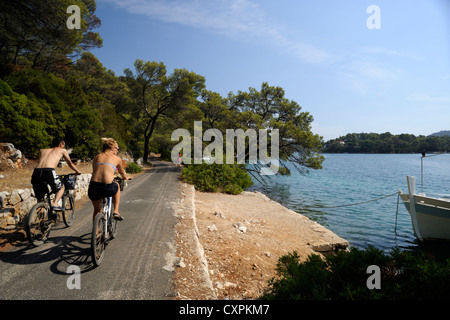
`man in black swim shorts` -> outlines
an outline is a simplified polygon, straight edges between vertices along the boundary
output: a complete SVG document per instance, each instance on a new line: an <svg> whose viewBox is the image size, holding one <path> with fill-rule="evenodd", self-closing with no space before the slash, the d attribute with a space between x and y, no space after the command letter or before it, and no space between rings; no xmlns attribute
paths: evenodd
<svg viewBox="0 0 450 320"><path fill-rule="evenodd" d="M38 162L36 167L33 172L31 181L35 195L38 201L42 201L45 195L48 191L47 185L50 185L52 192L56 194L53 203L53 210L63 210L58 206L58 202L61 198L64 192L64 186L61 180L54 170L62 157L63 157L71 169L73 169L77 174L81 174L81 173L72 162L66 149L65 148L65 143L63 139L57 138L53 140L52 148L48 149L41 149L39 153Z"/></svg>
<svg viewBox="0 0 450 320"><path fill-rule="evenodd" d="M45 195L48 191L47 184L51 187L52 192L56 194L61 190L62 186L62 182L59 176L56 174L55 169L51 168L35 168L34 173L33 171L32 178L31 183L32 183L35 196L39 201L43 200Z"/></svg>

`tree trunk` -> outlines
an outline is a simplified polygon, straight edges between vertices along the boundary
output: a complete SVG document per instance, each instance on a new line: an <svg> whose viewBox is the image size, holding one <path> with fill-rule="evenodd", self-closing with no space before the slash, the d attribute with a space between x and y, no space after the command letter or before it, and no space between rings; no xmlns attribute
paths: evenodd
<svg viewBox="0 0 450 320"><path fill-rule="evenodd" d="M143 158L144 162L148 162L149 150L149 142L154 131L156 125L157 119L159 114L158 113L150 119L147 127L151 127L149 128L149 132L144 133L144 140L145 138L144 145L144 153Z"/></svg>

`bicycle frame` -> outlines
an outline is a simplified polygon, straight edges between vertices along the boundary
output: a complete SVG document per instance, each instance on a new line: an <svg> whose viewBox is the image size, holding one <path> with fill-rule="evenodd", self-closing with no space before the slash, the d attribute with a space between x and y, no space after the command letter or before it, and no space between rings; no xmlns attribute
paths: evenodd
<svg viewBox="0 0 450 320"><path fill-rule="evenodd" d="M48 206L51 213L53 213L52 202L51 196L54 194L56 195L56 193L54 193L50 190L47 191L44 197L43 203L44 201ZM60 201L62 201L62 199L69 196L70 194L70 189L69 191L66 187ZM63 180L63 177L72 176L76 176L76 174L71 173L69 174L65 174L60 176L61 180ZM63 208L64 210L59 212L64 212L65 210L65 208ZM48 185L47 183L47 188L51 188ZM55 212L58 213L58 211Z"/></svg>
<svg viewBox="0 0 450 320"><path fill-rule="evenodd" d="M45 203L45 209L48 210L49 215L51 216L58 215L58 219L59 218L59 214L58 211L55 211L53 210L52 201L51 197L53 193L50 191L44 195L44 199L41 202ZM64 192L63 197L67 195Z"/></svg>
<svg viewBox="0 0 450 320"><path fill-rule="evenodd" d="M109 197L104 199L105 203L103 207L103 212L105 215L106 219L105 238L106 239L108 239L108 237L107 237L111 223L111 219L112 201L112 197Z"/></svg>
<svg viewBox="0 0 450 320"><path fill-rule="evenodd" d="M46 205L46 209L48 209L50 214L55 215L53 214L57 214L59 218L59 214L64 214L66 208L62 208L64 209L61 211L54 211L53 209L51 196L53 195L53 192L49 191L44 197L43 203L44 201ZM63 194L60 200L61 201L63 201L64 198L68 198L71 191L66 189Z"/></svg>

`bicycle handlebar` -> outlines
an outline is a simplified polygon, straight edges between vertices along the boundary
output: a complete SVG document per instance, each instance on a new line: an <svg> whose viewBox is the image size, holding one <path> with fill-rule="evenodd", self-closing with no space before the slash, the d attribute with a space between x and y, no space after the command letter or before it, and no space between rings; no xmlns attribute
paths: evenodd
<svg viewBox="0 0 450 320"><path fill-rule="evenodd" d="M114 177L114 180L121 181L132 180L132 178L129 178L125 179L121 177Z"/></svg>
<svg viewBox="0 0 450 320"><path fill-rule="evenodd" d="M125 182L128 180L131 180L131 178L125 179L123 177L119 177L117 176L116 178L115 176L113 181L116 181L119 185L121 191L123 191L124 188L128 186L127 185Z"/></svg>

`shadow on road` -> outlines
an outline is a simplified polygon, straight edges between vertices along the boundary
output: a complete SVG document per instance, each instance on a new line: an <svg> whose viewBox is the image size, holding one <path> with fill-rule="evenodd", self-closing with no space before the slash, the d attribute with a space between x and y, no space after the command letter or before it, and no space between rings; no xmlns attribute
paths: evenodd
<svg viewBox="0 0 450 320"><path fill-rule="evenodd" d="M6 263L26 265L37 264L54 261L50 266L50 270L57 274L67 274L67 267L70 265L75 265L79 267L81 272L86 272L94 268L90 254L90 233L79 237L71 236L50 236L49 240L44 244L38 247L32 246L24 242L19 250L0 253L0 260Z"/></svg>

